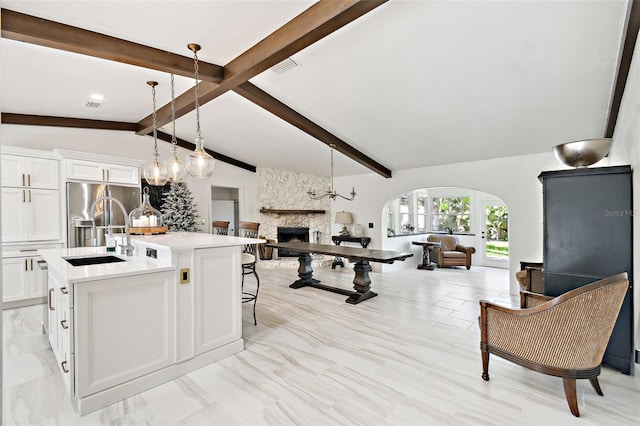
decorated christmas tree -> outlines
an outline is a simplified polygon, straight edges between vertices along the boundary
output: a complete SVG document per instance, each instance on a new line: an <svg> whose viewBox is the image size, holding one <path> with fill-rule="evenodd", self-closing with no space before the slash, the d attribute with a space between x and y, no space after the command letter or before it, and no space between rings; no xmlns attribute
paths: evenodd
<svg viewBox="0 0 640 426"><path fill-rule="evenodd" d="M192 194L185 183L171 183L169 192L164 195L164 203L162 207L162 211L164 223L169 229L169 231L177 231L198 232L196 221L197 205Z"/></svg>

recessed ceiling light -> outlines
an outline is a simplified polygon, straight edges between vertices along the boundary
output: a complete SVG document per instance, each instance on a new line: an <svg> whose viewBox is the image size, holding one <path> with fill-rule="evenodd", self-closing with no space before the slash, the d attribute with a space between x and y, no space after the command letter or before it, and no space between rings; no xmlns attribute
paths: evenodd
<svg viewBox="0 0 640 426"><path fill-rule="evenodd" d="M90 97L91 100L95 101L100 102L104 100L104 96L100 94L91 94Z"/></svg>

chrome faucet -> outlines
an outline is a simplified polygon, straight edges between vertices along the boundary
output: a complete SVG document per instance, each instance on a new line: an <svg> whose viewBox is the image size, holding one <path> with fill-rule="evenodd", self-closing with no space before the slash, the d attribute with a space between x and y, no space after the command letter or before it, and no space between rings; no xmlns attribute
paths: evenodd
<svg viewBox="0 0 640 426"><path fill-rule="evenodd" d="M90 212L92 218L95 210L97 203L101 201L106 200L114 201L119 206L122 211L124 217L125 223L126 245L120 245L121 254L126 254L126 256L133 256L134 247L131 243L130 234L130 228L129 217L122 203L116 198L110 195L106 195L99 198L95 200L91 207ZM92 231L92 233L96 232L96 226L94 220Z"/></svg>

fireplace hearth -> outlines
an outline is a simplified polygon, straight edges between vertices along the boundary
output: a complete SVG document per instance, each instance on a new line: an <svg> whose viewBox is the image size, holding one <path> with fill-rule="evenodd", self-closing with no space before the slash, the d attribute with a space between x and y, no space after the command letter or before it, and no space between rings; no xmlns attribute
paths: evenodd
<svg viewBox="0 0 640 426"><path fill-rule="evenodd" d="M282 227L278 226L277 229L277 242L309 242L309 227ZM290 250L278 249L278 257L297 257L301 254Z"/></svg>

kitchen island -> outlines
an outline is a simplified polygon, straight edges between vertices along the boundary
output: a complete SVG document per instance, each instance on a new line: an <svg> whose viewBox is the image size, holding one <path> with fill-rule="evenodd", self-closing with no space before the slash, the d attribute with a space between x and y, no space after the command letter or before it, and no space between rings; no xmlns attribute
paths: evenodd
<svg viewBox="0 0 640 426"><path fill-rule="evenodd" d="M243 350L241 307L241 248L243 244L259 243L263 240L197 233L176 233L162 235L131 237L135 249L133 257L114 253L106 253L105 247L91 247L41 250L40 254L48 264L48 328L50 342L66 383L72 403L81 415L94 411ZM70 261L81 266L73 266Z"/></svg>

